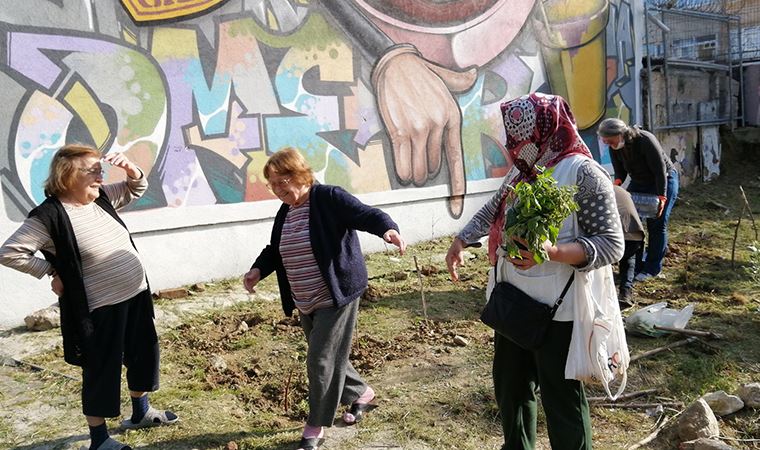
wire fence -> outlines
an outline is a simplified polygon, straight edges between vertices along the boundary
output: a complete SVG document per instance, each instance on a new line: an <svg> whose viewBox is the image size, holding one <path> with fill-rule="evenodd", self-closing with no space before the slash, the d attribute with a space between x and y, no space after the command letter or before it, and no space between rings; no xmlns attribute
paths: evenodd
<svg viewBox="0 0 760 450"><path fill-rule="evenodd" d="M676 25L676 30L684 36L678 38L683 40L676 45L676 51L683 51L691 56L701 54L708 58L714 52L717 57L732 57L735 61L742 60L746 63L760 62L760 0L647 0L646 4L650 8L683 12L692 12L710 14L718 16L731 16L737 25L730 29L731 48L711 50L712 45L720 46L719 42L714 44L711 36L715 36L717 41L720 36L725 36L726 31L712 27L706 29L698 28L706 23L698 20L682 19L683 27ZM690 33L696 36L691 38Z"/></svg>
<svg viewBox="0 0 760 450"><path fill-rule="evenodd" d="M739 41L740 29L739 21L735 17L719 14L671 9L648 9L649 19L647 29L647 51L652 58L665 58L676 60L720 64L728 64L739 59L741 46Z"/></svg>
<svg viewBox="0 0 760 450"><path fill-rule="evenodd" d="M678 0L674 1L655 0L648 2L645 39L647 58L646 70L649 87L647 94L649 126L655 129L665 129L732 122L742 116L737 107L741 93L741 69L744 54L740 17L726 13L736 3L727 1Z"/></svg>

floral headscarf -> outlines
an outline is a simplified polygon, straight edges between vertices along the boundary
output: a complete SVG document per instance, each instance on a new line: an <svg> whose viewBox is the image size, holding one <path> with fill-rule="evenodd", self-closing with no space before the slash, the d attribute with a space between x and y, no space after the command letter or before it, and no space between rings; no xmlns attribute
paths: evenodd
<svg viewBox="0 0 760 450"><path fill-rule="evenodd" d="M574 117L566 101L561 96L534 93L500 104L507 138L506 146L514 167L505 175L512 187L522 180L532 180L537 176L536 166L551 167L566 157L573 155L583 155L592 159L590 151L579 135ZM504 224L504 210L512 191L507 191L497 211L495 219L489 230L489 258L493 265L496 261L496 250L501 243Z"/></svg>

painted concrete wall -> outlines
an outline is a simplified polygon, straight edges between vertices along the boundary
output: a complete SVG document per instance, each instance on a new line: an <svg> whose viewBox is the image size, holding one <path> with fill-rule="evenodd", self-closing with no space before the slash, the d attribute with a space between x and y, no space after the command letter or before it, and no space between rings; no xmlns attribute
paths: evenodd
<svg viewBox="0 0 760 450"><path fill-rule="evenodd" d="M320 182L340 185L368 203L388 211L411 242L458 231L498 186L507 168L499 103L533 91L560 93L568 99L588 144L603 164L609 159L594 133L596 122L611 115L635 123L640 121L639 85L642 2L613 0L454 0L442 5L426 0L323 0L134 1L98 0L0 0L0 143L0 241L4 241L44 197L41 188L51 157L65 143L84 142L107 152L124 152L145 170L151 185L146 195L121 212L141 252L154 289L242 274L269 239L272 218L279 203L265 187L261 169L268 156L285 146L296 146L312 165ZM55 301L46 282L0 267L0 326L19 323L24 314ZM413 43L421 56L405 66L397 78L390 70L372 70L394 43ZM379 238L364 236L366 251L385 248ZM119 181L118 174L107 172L106 182ZM196 8L185 17L181 5Z"/></svg>
<svg viewBox="0 0 760 450"><path fill-rule="evenodd" d="M668 123L668 116L671 124L715 120L727 116L729 104L727 100L729 96L727 79L724 72L708 71L696 69L670 69L667 78L659 71L653 71L652 88L654 127L665 127ZM664 149L681 174L681 183L685 186L696 181L710 181L719 175L721 151L718 127L714 125L691 126L658 131L655 133ZM739 107L739 86L737 81L733 80L731 86L732 101L730 106L734 109L734 115L738 115ZM748 92L752 92L752 87L745 87L745 100ZM752 79L745 78L745 86L750 86ZM744 73L754 74L751 66ZM746 103L746 108L751 112L750 103ZM668 92L666 96L666 79Z"/></svg>

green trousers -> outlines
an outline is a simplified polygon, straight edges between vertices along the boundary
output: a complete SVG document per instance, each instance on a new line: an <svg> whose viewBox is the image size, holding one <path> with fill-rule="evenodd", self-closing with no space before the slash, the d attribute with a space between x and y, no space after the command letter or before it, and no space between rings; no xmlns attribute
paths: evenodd
<svg viewBox="0 0 760 450"><path fill-rule="evenodd" d="M534 449L536 442L537 398L540 387L541 400L545 413L550 442L552 450L591 450L592 438L589 408L582 383L576 380L564 379L564 370L569 348L573 323L553 321L549 328L544 346L536 351L524 350L499 334L495 334L495 351L493 365L493 376L496 398L501 415L505 442L501 450L521 450Z"/></svg>

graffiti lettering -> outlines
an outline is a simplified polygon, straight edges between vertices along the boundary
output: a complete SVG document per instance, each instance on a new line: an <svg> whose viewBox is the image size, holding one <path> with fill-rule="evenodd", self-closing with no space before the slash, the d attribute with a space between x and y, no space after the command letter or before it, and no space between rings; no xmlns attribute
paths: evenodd
<svg viewBox="0 0 760 450"><path fill-rule="evenodd" d="M17 21L0 22L0 81L8 86L0 91L0 100L6 107L0 113L0 135L7 138L7 151L0 150L0 178L7 217L19 218L45 198L41 188L51 158L60 146L71 141L91 144L105 152L125 152L150 175L151 189L131 208L143 209L257 201L274 198L264 185L261 170L268 156L284 146L295 146L303 152L320 181L343 186L355 193L386 191L404 187L396 173L393 148L386 137L368 75L375 61L367 60L366 42L362 33L348 34L329 20L334 11L312 4L283 1L244 2L231 0L223 16L213 14L181 24L138 26L117 6L94 3L84 8L81 2L32 2L27 7L45 12L44 17L20 13ZM564 90L589 129L600 113L628 117L635 101L632 11L628 3L593 0L583 14L596 18L603 9L609 21L589 20L589 41L595 48L563 50L568 58L588 53L593 66L585 65L583 71L603 71L606 54L607 84L569 72L546 41L562 34L561 29L545 28L537 36L532 26L515 30L515 41L499 50L491 46L472 58L479 61L477 80L469 91L453 96L460 111L464 176L468 182L503 175L507 165L503 149L504 135L498 103L534 90ZM122 0L127 12L153 20L179 17L191 8L210 8L221 0ZM443 169L423 182L427 185L449 184L449 174ZM57 14L66 19L54 29L48 16ZM419 129L434 130L436 123L411 124ZM420 40L425 29L416 27ZM601 31L607 22L607 36ZM424 107L434 111L435 103Z"/></svg>

